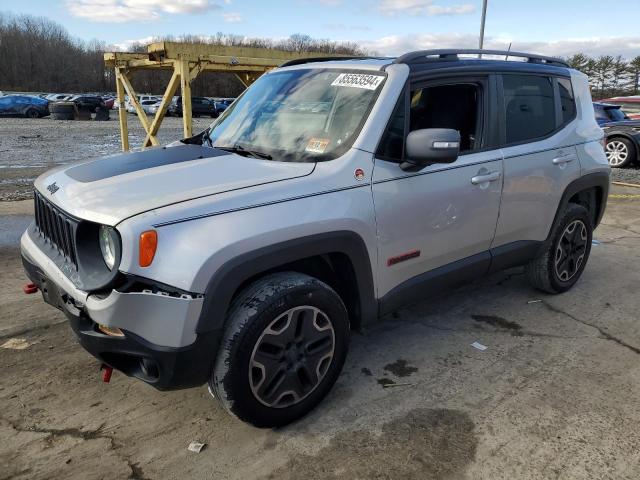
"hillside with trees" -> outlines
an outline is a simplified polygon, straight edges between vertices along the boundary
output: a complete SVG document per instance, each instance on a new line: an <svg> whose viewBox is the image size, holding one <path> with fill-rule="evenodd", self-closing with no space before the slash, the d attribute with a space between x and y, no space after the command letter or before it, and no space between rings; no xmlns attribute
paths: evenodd
<svg viewBox="0 0 640 480"><path fill-rule="evenodd" d="M97 40L85 42L73 38L63 26L44 17L0 15L0 90L16 91L67 92L111 92L115 91L114 72L103 65L103 51L115 50L113 46ZM567 58L569 64L589 76L594 99L620 95L640 94L640 56L627 60L619 56L604 55L596 58L580 53ZM205 38L196 36L182 36L178 41L229 46L243 46L271 48L302 53L307 52L319 52L330 54L362 55L367 53L355 43L314 39L306 35L297 34L283 40L252 38L218 33ZM231 97L238 95L244 88L233 74L219 73L204 73L193 82L194 95ZM169 72L137 72L132 80L136 91L161 95L168 81ZM131 45L130 51L146 51L144 45ZM170 37L164 37L157 40L177 40Z"/></svg>
<svg viewBox="0 0 640 480"><path fill-rule="evenodd" d="M65 92L111 92L115 90L114 71L104 67L103 52L115 50L113 46L96 40L85 42L72 38L63 26L44 17L0 15L0 91ZM302 53L307 52L318 52L328 54L360 55L366 53L354 43L316 39L300 34L293 35L286 39L276 41L269 39L244 37L219 33L205 38L194 36L184 36L178 41L192 43L205 43L214 45L270 48ZM238 95L245 87L233 74L221 73L203 73L192 83L193 95L200 95L230 97ZM134 87L138 92L162 94L171 73L142 71L133 76ZM131 45L130 51L146 52L145 45ZM157 40L178 40L170 37L164 37Z"/></svg>

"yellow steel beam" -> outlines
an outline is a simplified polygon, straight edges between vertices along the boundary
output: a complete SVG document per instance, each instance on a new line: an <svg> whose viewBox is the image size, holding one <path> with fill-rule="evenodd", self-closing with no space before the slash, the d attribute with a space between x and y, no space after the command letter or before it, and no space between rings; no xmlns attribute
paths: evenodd
<svg viewBox="0 0 640 480"><path fill-rule="evenodd" d="M170 103L180 82L180 74L178 69L175 69L164 93L162 99L143 144L143 148L149 146L152 142L151 137L155 137L165 116Z"/></svg>
<svg viewBox="0 0 640 480"><path fill-rule="evenodd" d="M326 53L312 52L302 53L271 49L252 47L224 46L220 45L187 43L162 41L150 44L147 48L149 58L159 60L164 58L171 59L178 59L195 60L202 56L219 56L265 58L276 59L281 63L285 61L301 58L326 56Z"/></svg>
<svg viewBox="0 0 640 480"><path fill-rule="evenodd" d="M146 133L149 134L150 130L150 127L146 113L142 108L139 102L135 92L127 76L126 72L121 72L121 80L124 87L129 97L129 100L133 105L136 111L138 117ZM157 139L154 135L150 135L149 137L152 144L157 146L159 143Z"/></svg>
<svg viewBox="0 0 640 480"><path fill-rule="evenodd" d="M124 87L122 83L122 74L120 68L115 68L116 82L117 100L119 108L119 122L121 134L121 146L123 151L128 151L129 149L128 127L127 120L127 113L125 107L125 98Z"/></svg>
<svg viewBox="0 0 640 480"><path fill-rule="evenodd" d="M180 80L182 99L182 107L183 129L184 137L187 138L192 136L192 113L191 90L191 79L188 61L184 60L179 62Z"/></svg>

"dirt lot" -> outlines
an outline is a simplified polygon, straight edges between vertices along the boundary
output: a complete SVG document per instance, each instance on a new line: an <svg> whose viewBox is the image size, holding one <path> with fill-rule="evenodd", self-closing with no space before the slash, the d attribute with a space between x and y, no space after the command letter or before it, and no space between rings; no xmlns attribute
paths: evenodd
<svg viewBox="0 0 640 480"><path fill-rule="evenodd" d="M519 269L493 276L443 297L400 310L364 334L355 334L344 372L326 401L308 417L284 429L259 430L233 420L210 397L205 387L165 394L115 372L110 385L100 382L97 362L79 347L59 314L42 303L38 295L26 296L19 291L24 280L11 234L5 234L7 246L0 247L1 280L0 326L14 325L11 335L31 344L24 350L0 349L0 479L169 479L180 478L241 479L255 478L508 479L636 479L640 477L640 330L636 287L640 281L640 196L640 192L615 190L602 226L597 230L591 259L583 278L573 290L561 296L542 295L529 287ZM29 203L1 203L0 222L8 231L9 218L28 214ZM199 455L186 450L192 440L208 444ZM469 346L475 340L489 347L483 352ZM18 335L15 325L25 324L30 330ZM406 385L383 388L389 381Z"/></svg>
<svg viewBox="0 0 640 480"><path fill-rule="evenodd" d="M17 200L31 197L33 180L40 174L56 165L120 152L119 124L117 120L118 111L111 111L111 121L59 121L50 119L0 118L0 200ZM182 118L169 117L164 120L158 136L162 144L182 138ZM135 115L129 115L130 143L131 147L139 147L144 139L144 131ZM196 133L209 125L212 120L208 118L194 118L193 129Z"/></svg>

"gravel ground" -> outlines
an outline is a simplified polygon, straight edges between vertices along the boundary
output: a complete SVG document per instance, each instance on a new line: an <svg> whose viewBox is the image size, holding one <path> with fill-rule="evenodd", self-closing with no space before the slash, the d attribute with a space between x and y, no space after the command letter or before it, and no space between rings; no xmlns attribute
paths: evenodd
<svg viewBox="0 0 640 480"><path fill-rule="evenodd" d="M0 119L0 200L17 200L31 198L33 180L43 172L57 165L120 152L120 138L117 112L112 112L110 121L105 122L85 121L58 121L47 118L40 119L6 118ZM160 143L168 143L182 137L182 118L169 117L165 119L159 133ZM132 147L140 146L144 138L144 130L135 116L129 115L130 143ZM196 133L212 123L210 118L195 118L193 122L193 129Z"/></svg>
<svg viewBox="0 0 640 480"><path fill-rule="evenodd" d="M640 167L637 163L632 166L627 168L622 168L612 169L612 180L615 181L636 184L640 184Z"/></svg>
<svg viewBox="0 0 640 480"><path fill-rule="evenodd" d="M0 480L197 479L243 480L260 479L296 480L359 479L399 480L590 479L637 480L640 476L640 332L638 297L631 292L640 281L640 199L631 188L614 187L584 275L571 291L561 295L546 295L531 289L520 269L500 273L440 297L402 308L362 334L354 332L345 368L329 396L309 416L282 429L255 429L232 418L210 396L205 387L163 393L115 371L110 384L100 381L99 363L82 349L59 311L44 304L40 295L23 295L20 287L25 281L17 245L0 246L0 346L11 338L25 349L0 348ZM20 226L1 217L24 216L32 210L31 202L0 202L0 227L11 234ZM193 440L208 444L199 454L186 450ZM476 340L489 348L481 352L470 345Z"/></svg>

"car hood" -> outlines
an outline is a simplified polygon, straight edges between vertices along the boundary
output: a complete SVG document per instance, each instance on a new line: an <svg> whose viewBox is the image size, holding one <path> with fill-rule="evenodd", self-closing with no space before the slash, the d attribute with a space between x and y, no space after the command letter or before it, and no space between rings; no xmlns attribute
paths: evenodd
<svg viewBox="0 0 640 480"><path fill-rule="evenodd" d="M143 212L180 202L310 175L315 167L315 163L291 163L249 158L212 148L195 145L180 144L176 146L156 147L140 151L114 155L78 164L61 166L42 175L35 181L35 187L44 197L75 217L114 226L125 219Z"/></svg>

